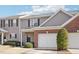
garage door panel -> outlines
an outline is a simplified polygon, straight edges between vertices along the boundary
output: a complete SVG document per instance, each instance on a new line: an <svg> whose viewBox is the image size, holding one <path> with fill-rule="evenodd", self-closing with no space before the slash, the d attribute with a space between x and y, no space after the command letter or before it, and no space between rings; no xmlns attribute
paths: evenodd
<svg viewBox="0 0 79 59"><path fill-rule="evenodd" d="M68 47L71 48L79 48L79 33L69 33L68 37L69 36L68 40L69 38L68 43Z"/></svg>
<svg viewBox="0 0 79 59"><path fill-rule="evenodd" d="M47 33L49 34L44 33L46 34L42 33L38 35L38 47L51 47L49 48L54 47L56 47L56 34L54 33L55 34L49 33L51 34Z"/></svg>

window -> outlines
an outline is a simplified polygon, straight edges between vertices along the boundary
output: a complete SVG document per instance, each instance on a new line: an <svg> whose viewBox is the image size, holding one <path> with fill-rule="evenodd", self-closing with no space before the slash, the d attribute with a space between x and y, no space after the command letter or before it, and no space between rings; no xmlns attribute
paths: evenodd
<svg viewBox="0 0 79 59"><path fill-rule="evenodd" d="M34 18L33 21L33 26L35 26L35 27L40 25L40 19L38 18Z"/></svg>
<svg viewBox="0 0 79 59"><path fill-rule="evenodd" d="M13 26L13 20L9 20L11 21L11 26Z"/></svg>
<svg viewBox="0 0 79 59"><path fill-rule="evenodd" d="M28 27L30 27L30 18L28 21Z"/></svg>
<svg viewBox="0 0 79 59"><path fill-rule="evenodd" d="M3 27L5 27L5 20L3 20Z"/></svg>
<svg viewBox="0 0 79 59"><path fill-rule="evenodd" d="M17 34L13 33L10 34L10 39L11 39L14 38L12 39L17 38Z"/></svg>
<svg viewBox="0 0 79 59"><path fill-rule="evenodd" d="M9 19L8 22L8 27L14 26L13 25L13 20Z"/></svg>
<svg viewBox="0 0 79 59"><path fill-rule="evenodd" d="M31 38L27 36L27 42L31 42Z"/></svg>
<svg viewBox="0 0 79 59"><path fill-rule="evenodd" d="M1 20L1 27L5 27L5 20Z"/></svg>
<svg viewBox="0 0 79 59"><path fill-rule="evenodd" d="M10 27L10 20L8 20L8 27Z"/></svg>
<svg viewBox="0 0 79 59"><path fill-rule="evenodd" d="M1 28L2 26L2 19L1 21Z"/></svg>
<svg viewBox="0 0 79 59"><path fill-rule="evenodd" d="M35 27L38 26L37 18L34 18L33 20L33 24Z"/></svg>
<svg viewBox="0 0 79 59"><path fill-rule="evenodd" d="M15 34L15 38L17 38L17 34Z"/></svg>
<svg viewBox="0 0 79 59"><path fill-rule="evenodd" d="M16 19L16 26L18 26L18 19Z"/></svg>
<svg viewBox="0 0 79 59"><path fill-rule="evenodd" d="M12 36L11 35L10 33L10 40Z"/></svg>
<svg viewBox="0 0 79 59"><path fill-rule="evenodd" d="M38 17L38 27L40 24L40 19Z"/></svg>

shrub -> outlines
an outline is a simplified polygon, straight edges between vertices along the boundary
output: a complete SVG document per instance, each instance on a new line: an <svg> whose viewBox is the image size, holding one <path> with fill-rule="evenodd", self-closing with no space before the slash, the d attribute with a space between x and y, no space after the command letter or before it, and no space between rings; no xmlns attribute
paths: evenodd
<svg viewBox="0 0 79 59"><path fill-rule="evenodd" d="M68 33L66 29L64 27L62 30L61 28L58 32L57 37L57 50L67 50L68 42Z"/></svg>
<svg viewBox="0 0 79 59"><path fill-rule="evenodd" d="M27 42L24 46L24 48L33 48L33 44L29 42Z"/></svg>
<svg viewBox="0 0 79 59"><path fill-rule="evenodd" d="M15 46L20 46L20 42L18 41L11 40L10 42L10 40L6 42L5 41L4 45L8 45Z"/></svg>
<svg viewBox="0 0 79 59"><path fill-rule="evenodd" d="M30 42L33 44L33 49L34 47L34 42Z"/></svg>

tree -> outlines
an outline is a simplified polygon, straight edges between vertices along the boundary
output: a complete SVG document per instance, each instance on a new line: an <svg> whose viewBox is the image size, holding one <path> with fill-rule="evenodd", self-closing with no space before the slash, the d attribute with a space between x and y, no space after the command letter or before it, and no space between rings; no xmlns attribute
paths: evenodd
<svg viewBox="0 0 79 59"><path fill-rule="evenodd" d="M68 44L68 31L64 28L63 28L59 30L57 36L57 50L67 50Z"/></svg>

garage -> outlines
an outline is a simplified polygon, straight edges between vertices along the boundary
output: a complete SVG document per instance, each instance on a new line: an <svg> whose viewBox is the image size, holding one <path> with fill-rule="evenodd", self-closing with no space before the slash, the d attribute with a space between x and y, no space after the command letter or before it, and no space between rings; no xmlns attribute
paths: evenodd
<svg viewBox="0 0 79 59"><path fill-rule="evenodd" d="M38 36L38 47L41 48L47 48L45 47L50 48L56 48L56 35L58 34L54 33L39 33Z"/></svg>
<svg viewBox="0 0 79 59"><path fill-rule="evenodd" d="M56 42L56 38L57 34L55 33L39 33L38 36L38 47L41 48L56 48L57 46ZM71 48L79 48L79 33L69 33L68 38L68 47Z"/></svg>
<svg viewBox="0 0 79 59"><path fill-rule="evenodd" d="M69 48L79 48L79 33L69 33L69 44L68 42Z"/></svg>

